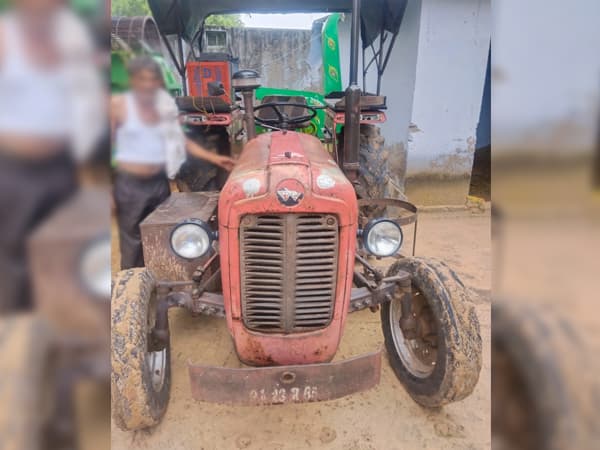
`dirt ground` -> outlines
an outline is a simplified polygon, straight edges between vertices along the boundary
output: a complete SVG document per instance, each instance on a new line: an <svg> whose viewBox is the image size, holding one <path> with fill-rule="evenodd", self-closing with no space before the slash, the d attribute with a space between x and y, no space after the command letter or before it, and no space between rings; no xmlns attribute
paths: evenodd
<svg viewBox="0 0 600 450"><path fill-rule="evenodd" d="M465 284L473 290L483 341L483 366L478 385L472 395L463 401L437 410L424 409L413 401L398 382L385 358L380 385L369 391L333 401L311 404L293 404L265 407L235 407L196 402L191 398L187 367L187 361L235 367L242 367L236 357L224 320L209 317L193 318L184 310L172 310L170 314L173 378L170 403L162 423L153 430L133 433L120 431L113 423L111 440L113 449L297 449L344 449L349 450L388 449L487 449L491 447L490 426L490 367L491 248L489 213L447 212L420 215L416 254L441 258L457 271ZM350 315L336 360L343 359L382 347L383 340L378 313L374 314L367 310ZM118 251L113 251L113 268L118 265Z"/></svg>

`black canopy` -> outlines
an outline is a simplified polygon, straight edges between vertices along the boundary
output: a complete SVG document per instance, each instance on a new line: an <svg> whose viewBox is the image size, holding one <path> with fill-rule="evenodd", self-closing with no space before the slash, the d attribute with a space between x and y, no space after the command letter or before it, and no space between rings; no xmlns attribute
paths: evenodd
<svg viewBox="0 0 600 450"><path fill-rule="evenodd" d="M388 31L393 34L397 33L400 27L407 6L408 0L363 0L361 3L361 35L364 48L368 47L381 34L382 30Z"/></svg>
<svg viewBox="0 0 600 450"><path fill-rule="evenodd" d="M161 32L166 35L172 35L181 34L186 41L191 41L208 16L216 14L261 13L302 13L335 12L352 12L352 0L148 0L151 10ZM371 44L379 35L382 29L395 34L399 28L406 8L408 0L363 0L361 11L363 44L364 48Z"/></svg>

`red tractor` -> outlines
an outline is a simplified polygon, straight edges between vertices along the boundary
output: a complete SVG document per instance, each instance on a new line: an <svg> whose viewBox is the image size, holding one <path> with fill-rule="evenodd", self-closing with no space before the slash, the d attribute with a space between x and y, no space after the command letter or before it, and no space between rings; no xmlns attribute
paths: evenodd
<svg viewBox="0 0 600 450"><path fill-rule="evenodd" d="M142 223L141 229L146 267L123 271L114 278L112 300L112 402L114 422L123 429L134 430L156 425L166 412L171 382L169 308L187 308L191 313L225 317L239 359L249 367L238 369L189 364L192 395L200 401L248 405L277 404L329 400L370 388L380 382L381 350L346 360L332 362L338 348L348 313L368 308L380 311L387 355L396 376L418 403L432 408L465 398L473 391L480 373L482 345L477 317L465 286L448 266L433 259L400 256L405 228L412 226L416 235L416 206L399 199L369 197L361 173L360 134L361 116L375 101L357 86L360 11L360 0L304 1L299 8L297 2L277 2L279 10L287 5L289 11L343 11L352 13L350 85L341 101L344 123L343 138L330 150L316 137L294 131L317 114L314 106L272 100L255 105L254 92L260 84L257 72L242 70L233 76L232 88L241 93L247 141L233 171L220 191L175 193ZM162 33L168 33L181 24L176 15L187 11L190 20L202 22L209 14L234 11L247 12L250 7L239 1L203 2L166 2L157 0L150 3ZM393 258L385 273L368 257ZM270 2L253 0L252 11L271 12ZM395 8L406 2L382 0L382 7ZM272 130L256 137L256 124ZM402 211L392 217L389 210Z"/></svg>

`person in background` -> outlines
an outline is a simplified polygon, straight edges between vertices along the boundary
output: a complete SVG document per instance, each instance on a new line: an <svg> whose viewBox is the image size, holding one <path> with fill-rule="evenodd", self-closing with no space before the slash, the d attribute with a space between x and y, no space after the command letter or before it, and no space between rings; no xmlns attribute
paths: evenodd
<svg viewBox="0 0 600 450"><path fill-rule="evenodd" d="M233 168L234 163L231 158L213 153L205 149L185 136L178 120L178 111L174 100L163 88L162 72L159 65L149 56L141 56L131 60L128 67L130 82L130 91L123 94L113 96L111 104L111 123L116 171L114 182L114 196L119 233L121 260L121 269L144 266L139 225L152 211L170 195L169 178L174 178L185 159L186 150L193 156L207 161L229 171Z"/></svg>
<svg viewBox="0 0 600 450"><path fill-rule="evenodd" d="M84 162L96 145L106 122L106 102L101 77L94 63L95 48L89 31L83 22L59 0L12 0L11 7L0 14L0 314L31 309L33 305L28 269L27 240L31 232L69 198L77 188L77 163Z"/></svg>

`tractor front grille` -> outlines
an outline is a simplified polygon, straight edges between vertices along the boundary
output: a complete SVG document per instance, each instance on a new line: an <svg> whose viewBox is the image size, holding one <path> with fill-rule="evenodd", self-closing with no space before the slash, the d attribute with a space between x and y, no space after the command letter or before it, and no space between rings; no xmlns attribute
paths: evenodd
<svg viewBox="0 0 600 450"><path fill-rule="evenodd" d="M243 217L240 228L240 252L242 311L245 326L252 330L263 332L280 332L287 333L307 331L326 327L332 319L335 295L338 253L338 222L336 216L324 214L286 214L282 215L248 215Z"/></svg>

